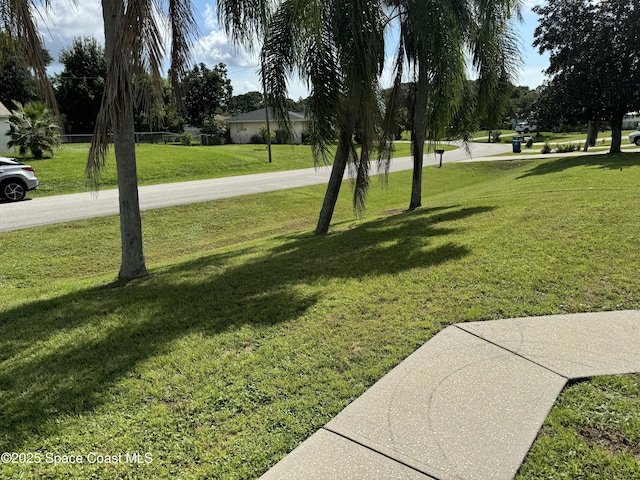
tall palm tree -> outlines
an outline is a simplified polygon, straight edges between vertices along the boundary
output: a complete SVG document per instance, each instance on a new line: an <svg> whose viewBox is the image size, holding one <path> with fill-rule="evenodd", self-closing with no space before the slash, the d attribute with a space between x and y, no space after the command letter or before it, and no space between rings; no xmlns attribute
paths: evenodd
<svg viewBox="0 0 640 480"><path fill-rule="evenodd" d="M311 138L316 162L326 158L329 146L337 137L338 143L330 178L315 234L327 233L346 167L351 164L355 179L354 206L357 213L363 210L369 178L369 161L378 129L383 132L378 149L388 172L397 100L406 62L414 76L411 110L414 165L410 210L421 205L422 166L425 141L435 142L451 123L465 94L466 54L471 53L472 65L479 73L479 92L475 99L475 107L486 116L498 109L492 108L501 97L501 89L513 73L518 58L516 41L510 27L511 20L519 15L519 0L386 0L314 1L284 0L269 19L264 38L262 74L277 115L285 123L286 77L295 71L310 82L311 92L309 106L312 124ZM396 66L396 80L385 117L379 112L378 84L384 59L384 33L395 24L394 19L401 31ZM357 126L362 128L362 148L358 155L351 140Z"/></svg>
<svg viewBox="0 0 640 480"><path fill-rule="evenodd" d="M387 18L381 1L373 0L333 0L329 1L305 0L284 0L269 20L263 48L263 79L277 118L286 124L286 78L295 71L309 82L311 93L308 103L311 122L311 141L316 164L326 162L330 146L337 137L338 142L330 177L315 234L325 234L328 229L346 169L350 166L355 181L353 203L357 213L364 209L369 177L369 165L381 116L379 105L379 80L384 63L384 26ZM361 138L360 153L356 149L352 139L357 127Z"/></svg>
<svg viewBox="0 0 640 480"><path fill-rule="evenodd" d="M100 173L104 166L111 133L113 137L118 179L122 257L119 278L125 280L135 279L147 275L142 242L142 226L139 206L134 131L134 105L137 99L133 80L149 75L152 81L155 98L161 99L163 90L161 70L164 53L164 25L158 22L165 19L171 39L171 62L170 79L176 88L187 73L189 58L189 49L195 25L190 0L169 0L166 12L162 10L162 3L157 0L139 0L127 2L120 0L102 0L105 37L105 53L107 68L105 90L97 120L87 165L87 173L97 187L99 183Z"/></svg>
<svg viewBox="0 0 640 480"><path fill-rule="evenodd" d="M478 88L475 102L466 104L464 108L476 108L476 116L494 121L501 110L499 106L507 93L507 85L515 73L519 58L516 37L512 29L512 20L520 18L520 0L432 0L418 2L413 0L393 0L387 3L395 12L400 24L401 37L397 57L395 82L388 108L382 143L381 156L388 164L393 136L392 121L396 110L395 96L398 92L406 59L413 72L414 78L411 111L413 159L413 173L412 188L409 211L421 206L423 157L425 140L431 145L440 138L451 123L465 95L466 55L470 51L472 66L478 72Z"/></svg>
<svg viewBox="0 0 640 480"><path fill-rule="evenodd" d="M158 100L162 94L161 69L164 52L164 26L168 27L171 44L171 61L170 80L177 86L186 73L189 59L189 50L195 26L190 0L169 0L165 3L160 0L102 0L105 35L105 52L108 70L103 99L87 164L87 174L98 186L101 170L104 166L111 131L113 136L118 178L122 258L119 278L129 280L147 275L143 252L142 235L138 196L134 136L133 109L136 98L133 82L136 77L149 74L153 80ZM38 7L50 8L49 0L0 0L0 28L8 32L18 47L24 52L40 83L48 103L57 111L53 92L47 78L40 40L34 20Z"/></svg>

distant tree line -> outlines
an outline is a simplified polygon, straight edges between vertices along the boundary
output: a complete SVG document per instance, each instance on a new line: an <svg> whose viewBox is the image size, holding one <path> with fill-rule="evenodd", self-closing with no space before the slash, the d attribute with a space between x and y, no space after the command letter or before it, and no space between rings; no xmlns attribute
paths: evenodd
<svg viewBox="0 0 640 480"><path fill-rule="evenodd" d="M233 88L225 64L221 63L211 68L200 62L192 68L182 83L180 95L176 98L167 79L163 80L163 94L160 101L150 102L152 85L149 77L135 79L138 96L135 109L135 130L140 131L165 131L182 133L186 124L209 131L221 128L215 121L216 116L235 116L264 107L263 93L255 91L233 96ZM71 45L60 52L59 60L63 67L62 71L53 75L51 81L60 110L65 132L69 134L89 134L93 133L105 86L105 79L107 73L104 48L92 37L74 38ZM9 109L14 109L14 101L24 105L32 101L42 101L37 84L23 57L9 45L0 41L0 101ZM289 110L303 112L305 102L302 98L298 102L288 99ZM49 53L43 50L47 65L53 60Z"/></svg>

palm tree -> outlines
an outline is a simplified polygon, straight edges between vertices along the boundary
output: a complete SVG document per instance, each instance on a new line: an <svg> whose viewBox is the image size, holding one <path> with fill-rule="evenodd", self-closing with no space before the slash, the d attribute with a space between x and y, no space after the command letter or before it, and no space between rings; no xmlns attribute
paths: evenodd
<svg viewBox="0 0 640 480"><path fill-rule="evenodd" d="M350 164L355 181L353 204L357 214L363 211L369 179L369 161L376 134L382 129L378 150L387 172L392 146L398 97L406 61L414 75L411 109L414 166L410 210L421 206L422 167L425 140L434 143L451 123L465 94L465 53L472 52L472 65L479 73L479 92L475 100L475 108L486 116L493 112L518 59L516 42L509 27L511 19L518 16L519 0L393 0L382 2L371 0L332 1L328 2L284 0L269 20L264 39L262 76L279 120L285 122L286 79L293 71L308 80L311 87L309 106L312 122L311 138L316 162L321 162L327 155L329 145L337 138L338 143L330 178L315 234L325 234L328 229L346 168ZM383 118L379 110L378 83L384 59L384 32L396 22L401 31L396 66L396 79L387 111ZM351 139L357 127L362 128L362 148L358 155Z"/></svg>
<svg viewBox="0 0 640 480"><path fill-rule="evenodd" d="M409 211L421 206L423 157L425 140L431 145L440 138L451 123L465 95L466 53L471 52L472 65L478 73L478 88L475 105L467 103L464 107L477 109L476 116L493 121L501 110L500 105L506 97L508 84L516 70L519 57L516 37L511 28L511 21L519 16L520 0L438 0L419 2L411 0L394 0L388 3L395 11L400 23L401 39L397 55L395 83L388 107L380 157L388 162L393 138L392 122L397 108L396 100L406 59L414 74L411 114L413 158L413 173L412 188Z"/></svg>
<svg viewBox="0 0 640 480"><path fill-rule="evenodd" d="M107 65L107 77L105 83L105 90L97 120L87 165L87 174L97 187L104 165L111 132L113 137L118 179L122 257L119 278L125 280L139 278L147 275L142 242L142 226L139 206L134 131L134 105L136 98L134 79L149 75L153 83L155 99L161 99L163 89L161 70L164 51L163 46L163 31L159 19L166 18L171 38L171 63L170 78L176 90L187 72L191 34L195 27L190 0L169 0L167 12L161 12L159 3L154 0L139 0L125 3L119 0L102 0L105 37L105 54Z"/></svg>
<svg viewBox="0 0 640 480"><path fill-rule="evenodd" d="M20 155L25 155L28 150L35 159L41 159L46 150L53 156L54 152L54 148L60 145L59 132L59 128L55 121L53 114L43 102L31 102L24 106L18 102L14 102L16 109L11 111L11 115L9 118L11 139L8 143L8 147L18 147Z"/></svg>
<svg viewBox="0 0 640 480"><path fill-rule="evenodd" d="M190 44L195 27L190 0L168 0L166 12L161 11L162 3L157 0L135 0L127 2L116 0L102 0L105 35L105 53L108 71L103 99L87 164L87 174L97 187L99 183L100 172L104 165L111 132L113 137L118 177L122 258L119 279L128 280L147 275L142 242L142 229L139 208L134 137L133 109L136 98L133 82L135 78L149 73L155 87L154 91L158 99L162 96L161 66L164 53L163 18L168 27L171 43L171 60L170 81L177 87L187 71ZM39 7L50 8L49 1L36 2L32 0L0 0L0 28L10 33L11 38L16 40L16 47L24 52L42 87L48 103L57 111L53 92L47 78L39 36L33 19Z"/></svg>
<svg viewBox="0 0 640 480"><path fill-rule="evenodd" d="M357 213L363 212L369 179L369 165L381 117L379 105L379 81L384 62L384 26L387 20L382 3L375 0L324 1L284 0L268 22L263 49L263 79L278 120L286 123L286 81L288 76L295 71L308 80L311 87L308 108L311 119L311 141L316 164L326 162L330 146L337 138L338 142L331 173L315 234L325 234L328 229L346 169L349 165L355 182L353 204ZM361 137L360 151L358 154L352 139L357 127Z"/></svg>

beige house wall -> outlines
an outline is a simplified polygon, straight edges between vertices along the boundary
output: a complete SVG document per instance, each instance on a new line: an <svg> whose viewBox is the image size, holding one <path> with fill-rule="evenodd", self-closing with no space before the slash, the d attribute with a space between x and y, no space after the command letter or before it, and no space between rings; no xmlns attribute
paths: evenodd
<svg viewBox="0 0 640 480"><path fill-rule="evenodd" d="M265 122L243 122L229 122L230 135L233 143L242 144L250 143L250 140L253 135L260 135L260 130L265 124ZM293 137L293 143L300 144L302 140L302 133L306 130L308 121L292 121ZM278 128L276 122L270 125L273 132Z"/></svg>
<svg viewBox="0 0 640 480"><path fill-rule="evenodd" d="M11 137L8 135L9 127L9 121L10 111L0 102L0 153L7 153L12 151L7 145Z"/></svg>

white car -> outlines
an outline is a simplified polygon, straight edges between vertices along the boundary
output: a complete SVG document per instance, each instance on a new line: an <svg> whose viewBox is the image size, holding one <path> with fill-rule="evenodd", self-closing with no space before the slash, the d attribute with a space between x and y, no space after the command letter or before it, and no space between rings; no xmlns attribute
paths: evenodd
<svg viewBox="0 0 640 480"><path fill-rule="evenodd" d="M536 132L537 130L537 126L535 125L531 125L527 122L521 122L516 125L515 130L518 133L523 133L527 134L531 132Z"/></svg>
<svg viewBox="0 0 640 480"><path fill-rule="evenodd" d="M39 182L35 174L34 168L28 165L23 164L12 158L0 157L0 199L9 202L21 201L25 198L27 191L33 190L38 188Z"/></svg>
<svg viewBox="0 0 640 480"><path fill-rule="evenodd" d="M629 143L633 143L638 146L640 146L640 129L636 131L629 134Z"/></svg>

